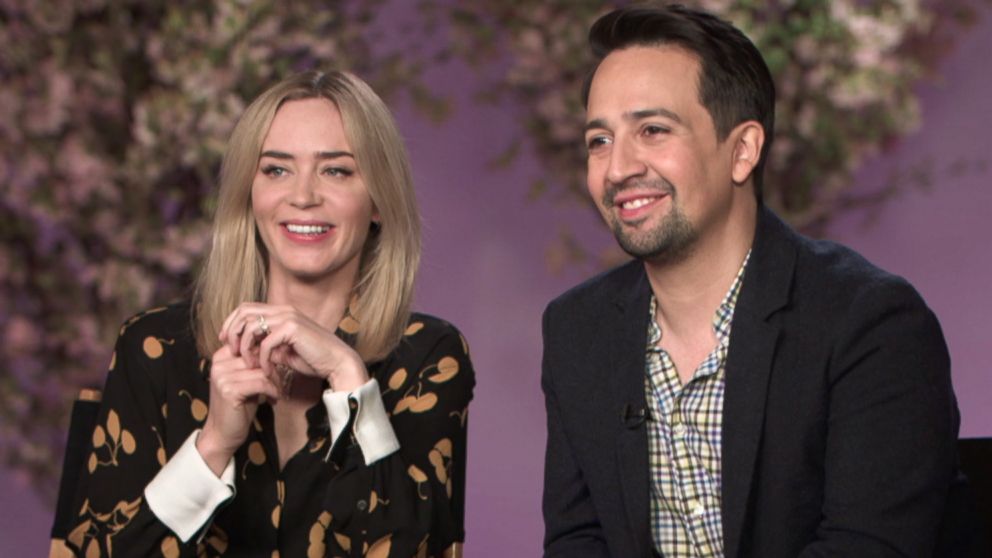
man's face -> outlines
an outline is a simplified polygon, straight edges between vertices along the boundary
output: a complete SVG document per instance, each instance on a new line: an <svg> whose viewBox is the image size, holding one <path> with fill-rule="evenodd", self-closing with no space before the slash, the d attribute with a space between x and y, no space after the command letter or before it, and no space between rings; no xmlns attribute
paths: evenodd
<svg viewBox="0 0 992 558"><path fill-rule="evenodd" d="M691 253L694 246L727 220L733 194L731 141L718 142L712 118L699 100L698 87L700 67L697 57L684 50L673 46L643 47L638 46L612 52L602 61L592 80L587 108L586 143L588 150L588 188L601 213L623 249L633 256L657 262L679 261Z"/></svg>

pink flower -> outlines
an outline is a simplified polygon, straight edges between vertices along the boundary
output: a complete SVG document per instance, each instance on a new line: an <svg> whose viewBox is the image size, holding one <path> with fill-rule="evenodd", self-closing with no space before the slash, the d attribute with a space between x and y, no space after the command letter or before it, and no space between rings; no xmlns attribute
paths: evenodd
<svg viewBox="0 0 992 558"><path fill-rule="evenodd" d="M5 323L3 339L7 355L20 356L32 353L39 348L41 333L34 323L23 316L19 315L14 315Z"/></svg>

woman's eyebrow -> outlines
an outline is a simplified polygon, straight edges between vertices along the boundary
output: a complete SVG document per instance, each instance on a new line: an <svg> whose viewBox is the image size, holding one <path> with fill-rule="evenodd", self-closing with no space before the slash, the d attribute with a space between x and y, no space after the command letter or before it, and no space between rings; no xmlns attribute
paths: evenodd
<svg viewBox="0 0 992 558"><path fill-rule="evenodd" d="M333 159L343 157L349 157L354 158L353 154L347 151L342 151L320 151L315 153L315 158L323 160L326 159ZM295 158L292 154L280 151L272 150L266 150L260 154L260 157L270 157L278 159L291 160Z"/></svg>
<svg viewBox="0 0 992 558"><path fill-rule="evenodd" d="M325 151L317 152L315 155L317 159L331 159L343 157L349 157L354 158L353 154L348 151Z"/></svg>
<svg viewBox="0 0 992 558"><path fill-rule="evenodd" d="M290 160L294 158L291 154L285 152L270 150L266 150L268 151L263 151L260 155L260 157L269 157L279 159L285 159Z"/></svg>

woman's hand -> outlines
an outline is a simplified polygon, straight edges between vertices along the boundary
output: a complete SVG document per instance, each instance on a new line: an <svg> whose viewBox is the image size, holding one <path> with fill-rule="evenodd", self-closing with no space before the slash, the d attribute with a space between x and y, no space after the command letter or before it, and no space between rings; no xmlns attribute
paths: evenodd
<svg viewBox="0 0 992 558"><path fill-rule="evenodd" d="M278 400L280 392L272 374L241 356L234 355L228 345L223 345L213 354L210 373L210 394L208 416L196 443L197 449L213 472L220 476L235 451L246 439L257 410L260 394Z"/></svg>
<svg viewBox="0 0 992 558"><path fill-rule="evenodd" d="M259 303L243 303L228 317L221 329L220 340L230 349L232 354L243 357L250 363L261 368L274 378L278 376L276 367L280 365L288 367L300 373L326 379L334 391L353 391L368 381L369 375L359 355L338 337L333 330L326 329L292 307Z"/></svg>

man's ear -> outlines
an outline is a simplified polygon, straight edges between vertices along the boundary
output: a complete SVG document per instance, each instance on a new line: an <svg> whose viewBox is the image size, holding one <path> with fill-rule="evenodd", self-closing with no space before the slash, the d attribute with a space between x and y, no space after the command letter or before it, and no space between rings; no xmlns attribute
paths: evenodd
<svg viewBox="0 0 992 558"><path fill-rule="evenodd" d="M735 142L732 154L732 179L735 184L742 184L747 181L760 160L762 148L765 140L765 134L763 128L758 122L752 120L741 123L732 131L730 136Z"/></svg>

